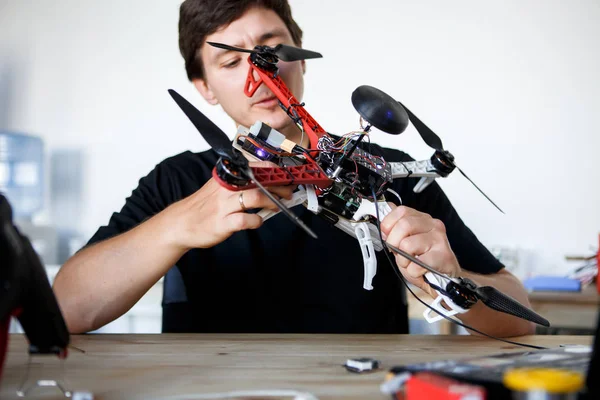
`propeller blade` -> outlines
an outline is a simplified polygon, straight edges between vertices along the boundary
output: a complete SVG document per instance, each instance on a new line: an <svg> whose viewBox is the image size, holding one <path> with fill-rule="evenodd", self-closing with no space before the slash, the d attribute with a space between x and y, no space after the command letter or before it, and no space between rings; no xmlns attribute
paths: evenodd
<svg viewBox="0 0 600 400"><path fill-rule="evenodd" d="M227 50L236 51L241 52L252 53L255 51L241 48L239 48L224 44L220 43L212 42L206 42L211 46Z"/></svg>
<svg viewBox="0 0 600 400"><path fill-rule="evenodd" d="M405 106L401 102L397 102L404 108L408 115L410 120L413 124L427 145L436 150L443 152L445 152L441 139L417 117ZM452 162L459 171L479 192L485 196L487 200L491 202L498 210L504 214L504 211L497 205L474 183L452 160Z"/></svg>
<svg viewBox="0 0 600 400"><path fill-rule="evenodd" d="M287 61L295 61L323 57L320 53L296 47L283 44L280 44L275 47L261 46L252 50L234 47L229 45L213 42L206 42L214 47L228 50L249 53L262 53L275 54L280 60Z"/></svg>
<svg viewBox="0 0 600 400"><path fill-rule="evenodd" d="M318 239L318 236L301 220L279 200L260 183L256 179L250 168L246 168L243 172L247 175L247 177L253 181L256 185L269 199L273 201L284 214L295 224L302 229L314 239Z"/></svg>
<svg viewBox="0 0 600 400"><path fill-rule="evenodd" d="M405 106L401 102L397 102L406 110L410 120L426 144L430 147L436 150L443 151L443 147L441 139Z"/></svg>
<svg viewBox="0 0 600 400"><path fill-rule="evenodd" d="M479 299L487 306L492 309L512 315L535 323L549 328L550 322L512 298L502 293L493 287L489 286L477 287L474 291Z"/></svg>
<svg viewBox="0 0 600 400"><path fill-rule="evenodd" d="M170 89L168 91L174 100L190 120L206 141L212 148L220 154L222 152L230 157L233 157L229 154L232 147L232 143L228 136L215 124L200 111L174 90Z"/></svg>
<svg viewBox="0 0 600 400"><path fill-rule="evenodd" d="M482 194L501 212L504 214L504 211L490 199L474 182L457 166L455 164L455 166L464 177Z"/></svg>
<svg viewBox="0 0 600 400"><path fill-rule="evenodd" d="M280 60L285 61L295 61L309 59L318 58L322 58L322 55L320 53L296 47L290 46L283 44L279 44L274 48L274 52Z"/></svg>

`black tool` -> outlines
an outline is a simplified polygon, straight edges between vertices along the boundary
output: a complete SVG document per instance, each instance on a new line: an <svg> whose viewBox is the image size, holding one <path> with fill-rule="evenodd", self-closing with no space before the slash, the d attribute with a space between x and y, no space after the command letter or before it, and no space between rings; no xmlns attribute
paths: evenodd
<svg viewBox="0 0 600 400"><path fill-rule="evenodd" d="M62 358L66 357L66 350L70 340L69 333L45 271L39 258L27 237L22 235L12 221L12 209L7 199L0 193L0 352L0 377L8 338L8 326L11 316L16 317L20 323L29 342L29 354L55 354Z"/></svg>

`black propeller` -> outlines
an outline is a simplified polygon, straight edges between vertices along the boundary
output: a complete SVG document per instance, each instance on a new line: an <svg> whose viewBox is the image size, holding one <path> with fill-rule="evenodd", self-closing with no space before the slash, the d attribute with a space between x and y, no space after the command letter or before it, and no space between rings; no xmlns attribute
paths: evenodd
<svg viewBox="0 0 600 400"><path fill-rule="evenodd" d="M320 53L304 49L283 44L279 44L275 47L263 46L255 46L255 48L251 50L235 47L221 43L207 42L209 44L215 47L229 50L255 54L265 57L271 57L275 56L278 59L284 61L296 61L308 59L319 58L323 57Z"/></svg>
<svg viewBox="0 0 600 400"><path fill-rule="evenodd" d="M483 287L478 287L474 290L478 298L488 307L498 311L510 314L546 327L550 326L549 321L519 303L515 300L499 291L495 288L490 286L485 286Z"/></svg>
<svg viewBox="0 0 600 400"><path fill-rule="evenodd" d="M168 92L185 114L211 147L223 158L244 174L249 180L253 181L260 190L275 203L282 212L295 224L305 231L312 237L316 239L316 234L294 214L279 200L270 193L260 182L256 181L248 162L241 152L232 147L232 143L226 134L200 111L174 90L169 89Z"/></svg>
<svg viewBox="0 0 600 400"><path fill-rule="evenodd" d="M445 159L450 158L453 166L457 168L460 173L489 201L501 212L505 212L497 205L458 167L454 161L454 157L446 150L443 147L441 139L428 127L405 106L401 102L397 101L404 109L413 125L427 145L437 151L444 153L450 157L445 157Z"/></svg>
<svg viewBox="0 0 600 400"><path fill-rule="evenodd" d="M473 298L481 301L490 308L505 313L548 327L551 325L547 320L528 308L524 306L517 301L494 288L490 286L479 287L471 280L464 278L451 278L437 271L417 258L392 245L385 243L388 248L427 270L432 273L446 279L450 279L450 282L446 288L441 288L443 292L457 292L461 295L458 298L462 301L468 301L468 298ZM437 290L441 289L439 287L433 287ZM431 286L435 286L430 283L426 280Z"/></svg>
<svg viewBox="0 0 600 400"><path fill-rule="evenodd" d="M174 90L169 89L168 92L177 104L183 111L213 150L214 150L220 155L231 159L233 158L232 143L228 136L215 124L184 98Z"/></svg>

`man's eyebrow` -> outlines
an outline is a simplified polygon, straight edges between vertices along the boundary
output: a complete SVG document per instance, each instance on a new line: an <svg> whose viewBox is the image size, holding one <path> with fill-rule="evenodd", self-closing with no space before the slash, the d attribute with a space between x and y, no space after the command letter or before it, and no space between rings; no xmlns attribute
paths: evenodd
<svg viewBox="0 0 600 400"><path fill-rule="evenodd" d="M285 30L278 28L271 31L265 33L260 36L258 41L260 45L261 44L270 39L278 37L283 37L287 36Z"/></svg>
<svg viewBox="0 0 600 400"><path fill-rule="evenodd" d="M270 39L274 38L283 37L287 36L285 30L278 28L264 33L258 38L258 45L262 44ZM219 48L215 48L216 51L214 57L212 57L212 61L216 63L219 59L221 57L229 53L235 52L232 50L223 49ZM238 43L230 44L232 43L225 43L234 47L243 48L242 44Z"/></svg>

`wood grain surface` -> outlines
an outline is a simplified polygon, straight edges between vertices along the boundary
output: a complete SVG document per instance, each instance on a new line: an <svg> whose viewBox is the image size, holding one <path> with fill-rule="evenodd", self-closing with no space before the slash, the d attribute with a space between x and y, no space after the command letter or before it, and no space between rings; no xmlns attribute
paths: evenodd
<svg viewBox="0 0 600 400"><path fill-rule="evenodd" d="M96 399L193 399L194 395L237 390L280 389L291 389L311 392L320 399L349 399L370 398L389 399L379 389L389 368L396 365L513 351L523 351L522 347L474 336L408 335L301 335L185 334L111 335L73 335L71 344L86 353L71 349L61 368L61 362L54 357L34 357L31 378L63 378L70 389L92 391ZM9 340L9 352L5 361L0 393L0 399L17 398L16 391L25 375L28 357L26 338L22 335L12 334ZM521 342L551 347L563 344L591 344L592 336L528 336L517 339ZM381 361L383 367L378 371L365 374L350 373L341 366L350 357L372 357ZM34 391L31 398L61 399L57 388L45 388Z"/></svg>

